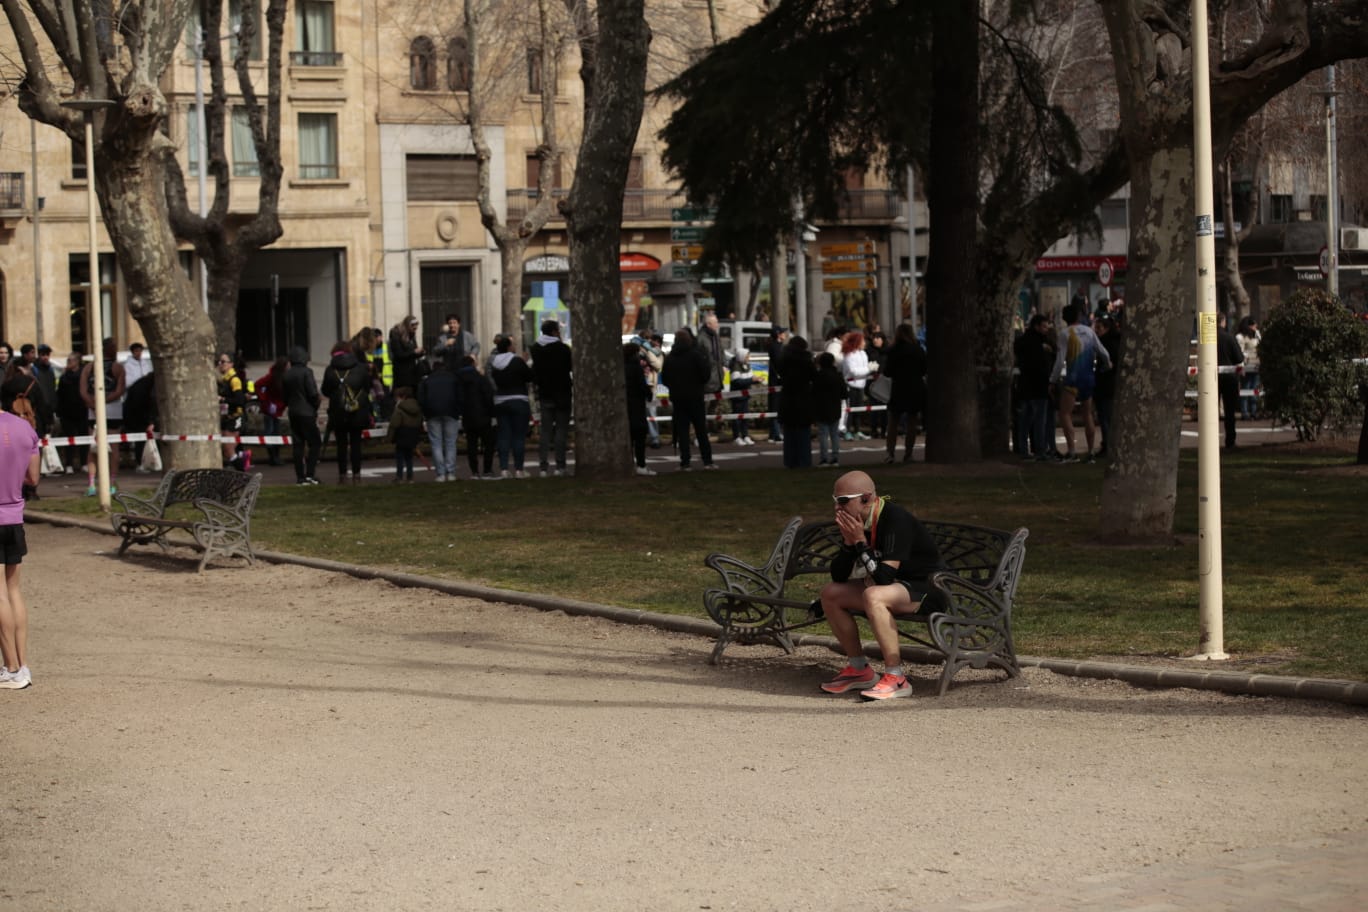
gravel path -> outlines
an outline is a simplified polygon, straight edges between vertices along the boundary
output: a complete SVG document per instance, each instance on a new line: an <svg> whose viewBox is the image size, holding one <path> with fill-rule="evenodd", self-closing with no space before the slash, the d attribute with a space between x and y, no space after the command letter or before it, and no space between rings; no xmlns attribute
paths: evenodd
<svg viewBox="0 0 1368 912"><path fill-rule="evenodd" d="M30 525L24 585L32 607L33 688L0 694L5 790L0 827L0 910L370 910L758 910L903 909L993 899L1026 909L1053 884L1210 862L1262 847L1368 830L1366 713L1340 705L1179 690L1152 691L1029 669L1018 683L964 673L946 698L934 699L932 669L916 668L916 699L869 706L816 692L837 658L813 647L787 658L771 647L733 648L721 668L705 664L710 643L693 637L451 597L292 566L218 567L199 577L186 557L143 552L120 561L107 535Z"/></svg>

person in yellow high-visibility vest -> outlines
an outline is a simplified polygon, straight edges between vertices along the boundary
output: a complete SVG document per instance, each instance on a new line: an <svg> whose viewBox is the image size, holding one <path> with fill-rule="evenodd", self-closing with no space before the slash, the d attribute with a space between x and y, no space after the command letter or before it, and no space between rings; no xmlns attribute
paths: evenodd
<svg viewBox="0 0 1368 912"><path fill-rule="evenodd" d="M372 363L379 366L382 380L387 391L393 388L393 361L388 357L383 332L377 327L374 331L375 335L375 347L371 357Z"/></svg>

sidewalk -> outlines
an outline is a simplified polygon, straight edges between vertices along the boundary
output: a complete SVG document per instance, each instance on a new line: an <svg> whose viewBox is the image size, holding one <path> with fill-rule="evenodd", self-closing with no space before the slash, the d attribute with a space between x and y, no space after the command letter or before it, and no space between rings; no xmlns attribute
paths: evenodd
<svg viewBox="0 0 1368 912"><path fill-rule="evenodd" d="M874 707L817 692L838 661L823 647L738 649L721 666L707 666L708 640L648 626L567 614L580 604L549 600L542 611L421 588L282 563L191 573L184 556L144 551L116 559L111 536L35 523L24 584L33 607L34 687L0 695L6 718L6 808L0 808L0 910L205 909L552 909L562 912L722 909L804 911L848 907L911 910L1361 909L1368 894L1368 798L1361 786L1368 740L1362 710L1320 702L1133 687L1118 681L1060 677L1035 667L1005 684L997 673L964 673L947 696L935 699L932 673L914 668L915 699ZM831 850L830 834L851 827L888 837L891 851Z"/></svg>

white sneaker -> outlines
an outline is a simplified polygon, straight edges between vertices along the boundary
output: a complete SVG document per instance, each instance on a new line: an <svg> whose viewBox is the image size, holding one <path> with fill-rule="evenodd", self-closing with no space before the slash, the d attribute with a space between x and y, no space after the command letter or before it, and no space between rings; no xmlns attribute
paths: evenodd
<svg viewBox="0 0 1368 912"><path fill-rule="evenodd" d="M507 469L501 469L500 472L499 477L503 479L507 479L512 477L511 472Z"/></svg>
<svg viewBox="0 0 1368 912"><path fill-rule="evenodd" d="M523 470L516 470L514 473L514 477L518 479L524 479L528 477L526 472Z"/></svg>
<svg viewBox="0 0 1368 912"><path fill-rule="evenodd" d="M636 474L639 476L654 476L658 474L653 470L644 466L640 466L636 468Z"/></svg>
<svg viewBox="0 0 1368 912"><path fill-rule="evenodd" d="M16 672L10 672L0 665L0 689L23 689L29 687L32 682L31 674L26 666L21 666Z"/></svg>

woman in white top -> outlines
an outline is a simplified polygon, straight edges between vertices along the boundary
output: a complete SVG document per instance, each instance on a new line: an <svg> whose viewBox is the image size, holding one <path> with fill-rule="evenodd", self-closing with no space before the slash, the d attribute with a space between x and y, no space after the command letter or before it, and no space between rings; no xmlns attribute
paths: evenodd
<svg viewBox="0 0 1368 912"><path fill-rule="evenodd" d="M868 359L865 349L866 341L862 331L853 331L843 336L841 345L843 357L841 361L842 374L846 381L849 392L848 404L852 411L848 421L844 438L848 440L854 439L863 440L869 439L869 435L861 431L861 414L857 409L865 404L865 389L870 372Z"/></svg>
<svg viewBox="0 0 1368 912"><path fill-rule="evenodd" d="M1259 401L1257 393L1259 378L1259 362L1258 347L1261 337L1256 320L1250 316L1246 316L1240 322L1236 337L1244 357L1243 366L1242 390L1250 390L1251 395L1241 395L1241 410L1244 419L1249 420L1257 418Z"/></svg>

